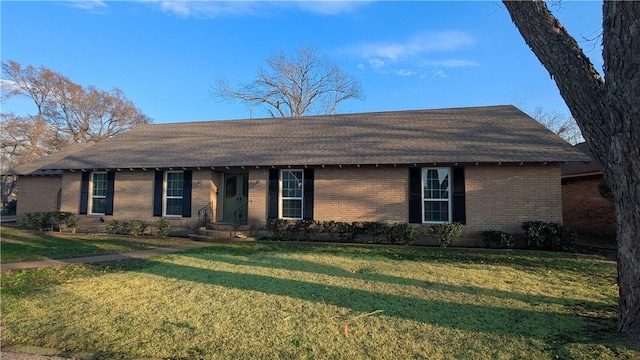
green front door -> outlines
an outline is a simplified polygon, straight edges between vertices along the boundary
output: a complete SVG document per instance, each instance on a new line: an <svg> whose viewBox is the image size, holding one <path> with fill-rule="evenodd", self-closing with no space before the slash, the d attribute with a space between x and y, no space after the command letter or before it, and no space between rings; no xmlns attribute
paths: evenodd
<svg viewBox="0 0 640 360"><path fill-rule="evenodd" d="M247 211L248 207L248 174L229 173L224 175L223 222L237 224L246 222Z"/></svg>

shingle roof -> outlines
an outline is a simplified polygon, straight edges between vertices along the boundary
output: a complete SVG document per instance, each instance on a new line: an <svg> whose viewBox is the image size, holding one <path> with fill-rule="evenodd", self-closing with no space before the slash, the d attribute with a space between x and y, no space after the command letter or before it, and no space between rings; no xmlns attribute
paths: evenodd
<svg viewBox="0 0 640 360"><path fill-rule="evenodd" d="M493 162L546 162L589 161L588 157L555 135L531 118L513 106L482 107L400 111L299 117L195 122L144 125L48 165L46 169L78 169L200 167L251 166L390 164Z"/></svg>
<svg viewBox="0 0 640 360"><path fill-rule="evenodd" d="M57 152L40 157L29 162L8 170L8 171L2 175L62 175L62 171L56 167L50 168L48 167L69 156L94 145L93 143L85 143L81 144L76 144L70 145Z"/></svg>
<svg viewBox="0 0 640 360"><path fill-rule="evenodd" d="M602 174L602 168L599 162L593 159L592 155L586 142L585 142L574 145L576 146L573 147L581 151L589 157L590 161L586 162L576 162L566 163L561 166L561 175L564 177L572 177L598 174Z"/></svg>

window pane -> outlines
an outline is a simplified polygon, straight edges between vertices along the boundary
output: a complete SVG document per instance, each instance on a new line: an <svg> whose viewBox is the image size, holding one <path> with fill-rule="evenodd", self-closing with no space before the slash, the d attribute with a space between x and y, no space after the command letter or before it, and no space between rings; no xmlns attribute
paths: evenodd
<svg viewBox="0 0 640 360"><path fill-rule="evenodd" d="M302 200L282 200L282 217L287 218L302 219Z"/></svg>
<svg viewBox="0 0 640 360"><path fill-rule="evenodd" d="M448 222L449 220L448 201L424 201L424 220L427 222Z"/></svg>
<svg viewBox="0 0 640 360"><path fill-rule="evenodd" d="M167 172L167 189L166 196L183 196L183 172Z"/></svg>
<svg viewBox="0 0 640 360"><path fill-rule="evenodd" d="M303 190L302 188L303 184L302 180L303 178L303 171L282 171L282 197L286 198L295 197L302 198L302 194Z"/></svg>
<svg viewBox="0 0 640 360"><path fill-rule="evenodd" d="M225 197L228 198L232 198L236 196L237 190L237 179L236 175L231 177L227 178L225 186Z"/></svg>
<svg viewBox="0 0 640 360"><path fill-rule="evenodd" d="M449 169L428 169L423 172L424 180L424 199L449 199L449 194L448 190L449 186Z"/></svg>
<svg viewBox="0 0 640 360"><path fill-rule="evenodd" d="M166 215L176 215L181 216L182 214L182 204L183 200L181 199L169 198L171 199L167 199Z"/></svg>
<svg viewBox="0 0 640 360"><path fill-rule="evenodd" d="M103 214L105 213L106 205L106 198L93 198L92 201L92 206L91 213L96 214Z"/></svg>
<svg viewBox="0 0 640 360"><path fill-rule="evenodd" d="M106 174L107 173L93 173L92 176L92 184L93 188L92 193L93 196L106 196L107 181Z"/></svg>

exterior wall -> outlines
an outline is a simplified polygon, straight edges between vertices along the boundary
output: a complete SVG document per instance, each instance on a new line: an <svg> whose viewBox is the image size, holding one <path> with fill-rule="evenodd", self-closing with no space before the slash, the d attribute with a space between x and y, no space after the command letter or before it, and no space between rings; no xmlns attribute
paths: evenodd
<svg viewBox="0 0 640 360"><path fill-rule="evenodd" d="M616 231L616 224L614 207L611 201L604 198L599 194L598 186L603 180L603 176L599 176L583 177L563 180L562 191L563 222L581 232L614 239Z"/></svg>
<svg viewBox="0 0 640 360"><path fill-rule="evenodd" d="M385 167L381 168L370 167L346 167L342 168L315 169L314 190L314 220L327 221L331 220L349 222L360 221L376 221L392 223L408 221L408 168Z"/></svg>
<svg viewBox="0 0 640 360"><path fill-rule="evenodd" d="M253 228L265 228L268 215L268 207L267 203L268 195L268 179L269 173L268 169L253 169L249 171L248 208L248 219L249 225Z"/></svg>
<svg viewBox="0 0 640 360"><path fill-rule="evenodd" d="M475 234L479 237L479 232L490 229L499 230L511 233L522 233L521 226L522 222L533 220L552 222L562 222L561 186L560 181L560 168L559 164L537 165L525 165L520 166L516 165L488 166L469 166L465 168L466 216L467 222L465 229L467 234Z"/></svg>
<svg viewBox="0 0 640 360"><path fill-rule="evenodd" d="M21 176L18 181L19 191L19 201L17 202L16 217L18 223L24 222L26 213L45 211L53 211L60 210L59 197L59 193L62 187L62 176Z"/></svg>
<svg viewBox="0 0 640 360"><path fill-rule="evenodd" d="M154 171L116 171L114 186L114 215L78 215L78 231L104 231L104 225L111 220L141 220L151 225L157 222L161 218L153 215L153 197ZM213 181L214 177L211 170L194 170L192 181L192 198L191 217L176 218L172 217L164 217L178 233L184 233L197 226L198 218L198 210L211 203L215 194L216 186ZM81 172L65 172L62 178L62 203L61 210L78 213L80 202Z"/></svg>
<svg viewBox="0 0 640 360"><path fill-rule="evenodd" d="M484 230L493 229L519 234L522 222L532 220L562 222L560 167L556 164L543 165L482 165L465 167L465 194L467 223L464 227L465 245L482 245L478 234ZM315 168L314 177L314 219L320 221L331 220L349 222L357 221L408 222L409 180L408 167L374 166L351 167L340 167ZM154 171L117 171L115 180L114 215L82 215L79 220L79 231L100 231L108 220L142 220L151 224L160 218L152 216ZM223 173L206 169L193 172L192 197L192 218L167 218L174 228L192 229L197 226L198 210L212 203L214 221L220 219L220 197ZM249 169L249 223L253 229L260 229L266 225L268 206L268 169ZM61 210L77 213L79 208L81 172L65 172L61 182L62 190ZM48 193L57 193L55 181L44 181L49 188ZM19 204L19 211L24 211Z"/></svg>

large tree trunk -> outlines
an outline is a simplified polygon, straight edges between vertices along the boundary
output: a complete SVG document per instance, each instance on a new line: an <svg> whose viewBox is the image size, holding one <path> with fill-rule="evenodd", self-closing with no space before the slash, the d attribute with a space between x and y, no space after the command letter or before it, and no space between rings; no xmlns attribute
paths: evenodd
<svg viewBox="0 0 640 360"><path fill-rule="evenodd" d="M618 323L620 331L634 339L640 339L640 70L640 2L605 1L603 7L603 52L605 80L601 78L576 42L550 12L543 1L503 1L513 20L526 42L556 82L562 96L579 126L593 154L603 166L606 180L612 191L616 213L618 258L619 316Z"/></svg>

